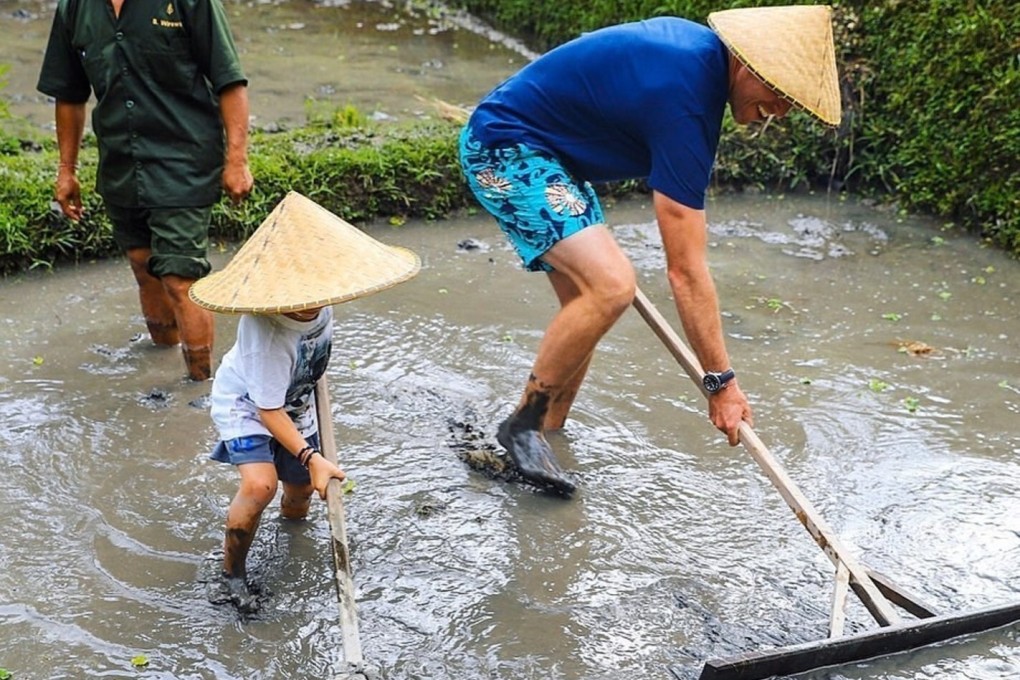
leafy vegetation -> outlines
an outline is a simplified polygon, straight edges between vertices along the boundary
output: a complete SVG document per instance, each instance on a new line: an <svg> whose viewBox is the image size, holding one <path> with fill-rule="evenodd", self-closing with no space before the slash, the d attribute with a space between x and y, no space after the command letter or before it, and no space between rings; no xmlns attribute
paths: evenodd
<svg viewBox="0 0 1020 680"><path fill-rule="evenodd" d="M0 156L13 154L17 152L20 146L17 139L10 134L0 125ZM0 98L0 123L3 122L11 117L8 103L4 100ZM6 75L10 67L5 64L0 64L0 93L7 85Z"/></svg>
<svg viewBox="0 0 1020 680"><path fill-rule="evenodd" d="M900 0L868 3L860 0L853 3L859 16L859 45L854 64L866 64L859 86L863 89L857 132L859 141L854 169L866 184L893 193L904 207L950 217L978 230L1001 246L1020 254L1020 57L1017 53L1020 18L1015 3L1003 1Z"/></svg>

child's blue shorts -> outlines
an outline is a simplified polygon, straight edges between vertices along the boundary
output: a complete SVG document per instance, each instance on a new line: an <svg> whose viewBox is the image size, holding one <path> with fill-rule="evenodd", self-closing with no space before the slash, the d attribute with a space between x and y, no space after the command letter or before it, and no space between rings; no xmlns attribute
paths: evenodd
<svg viewBox="0 0 1020 680"><path fill-rule="evenodd" d="M274 439L266 435L252 435L219 442L210 456L212 460L237 466L248 463L265 462L275 464L278 480L295 485L307 485L311 482L308 470L299 463L296 458ZM319 449L319 439L317 434L306 438L307 443L314 448Z"/></svg>
<svg viewBox="0 0 1020 680"><path fill-rule="evenodd" d="M589 182L577 182L553 155L518 144L502 148L488 148L476 139L468 125L461 131L459 148L461 165L468 184L480 204L493 215L520 257L525 268L531 271L553 271L552 267L540 259L556 243L589 226L604 223L603 211L596 194Z"/></svg>

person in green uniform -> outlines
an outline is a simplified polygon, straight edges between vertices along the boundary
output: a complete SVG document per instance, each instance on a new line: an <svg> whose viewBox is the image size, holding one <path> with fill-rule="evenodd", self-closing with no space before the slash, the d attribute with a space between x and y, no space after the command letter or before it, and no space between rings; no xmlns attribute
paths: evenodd
<svg viewBox="0 0 1020 680"><path fill-rule="evenodd" d="M247 159L249 107L246 81L220 0L109 0L105 1L59 0L37 86L39 91L54 98L59 164L54 195L65 215L76 221L82 217L81 191L76 172L90 92L96 96L91 121L100 148L96 190L103 197L118 246L125 251L139 288L140 303L150 335L155 345L181 345L190 379L209 380L214 333L213 316L188 298L191 284L212 270L207 258L208 234L212 208L224 191L235 203L246 197L254 184Z"/></svg>

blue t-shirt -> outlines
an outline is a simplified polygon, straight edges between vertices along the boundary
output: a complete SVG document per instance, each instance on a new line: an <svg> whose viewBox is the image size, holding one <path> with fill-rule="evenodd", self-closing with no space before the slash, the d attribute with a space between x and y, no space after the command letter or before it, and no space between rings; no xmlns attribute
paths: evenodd
<svg viewBox="0 0 1020 680"><path fill-rule="evenodd" d="M583 35L548 52L502 83L485 97L471 116L470 125L477 139L490 148L521 143L551 153L582 180L598 182L645 177L652 188L689 207L702 209L715 156L728 92L728 52L718 36L706 26L675 17L663 17L605 28Z"/></svg>

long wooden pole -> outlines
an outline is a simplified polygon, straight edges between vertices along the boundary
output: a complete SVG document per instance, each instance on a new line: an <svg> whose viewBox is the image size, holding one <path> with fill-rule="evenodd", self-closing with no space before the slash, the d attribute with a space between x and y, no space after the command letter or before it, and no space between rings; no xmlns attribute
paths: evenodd
<svg viewBox="0 0 1020 680"><path fill-rule="evenodd" d="M740 442L759 465L789 506L823 551L839 570L842 564L849 573L851 587L881 626L887 626L900 622L900 617L872 579L867 570L852 556L829 526L797 487L784 469L769 451L747 423L741 423L739 430ZM704 373L696 356L683 342L666 320L655 308L642 291L638 290L633 303L636 309L700 389L707 396L702 383Z"/></svg>
<svg viewBox="0 0 1020 680"><path fill-rule="evenodd" d="M739 429L740 441L764 471L798 518L836 567L836 586L833 598L829 639L777 649L739 654L725 659L709 659L704 666L698 680L759 680L777 675L788 675L826 666L837 665L902 651L1015 623L1020 619L1020 603L1012 603L967 613L937 616L932 609L881 574L865 568L846 549L749 426L743 422ZM699 361L639 289L633 305L706 396L701 378L704 374ZM850 586L882 627L876 631L846 636L842 635L844 617L842 609L848 579ZM893 604L920 618L910 623L902 622L893 609ZM669 668L677 679L689 677L679 668Z"/></svg>
<svg viewBox="0 0 1020 680"><path fill-rule="evenodd" d="M326 499L335 569L335 578L340 609L340 622L345 662L353 666L361 666L363 662L352 568L349 555L344 508L342 503L343 489L340 480L332 479L328 482ZM315 393L321 452L326 459L338 465L331 407L326 378L324 374L316 384Z"/></svg>

